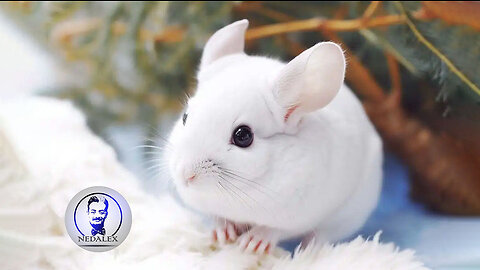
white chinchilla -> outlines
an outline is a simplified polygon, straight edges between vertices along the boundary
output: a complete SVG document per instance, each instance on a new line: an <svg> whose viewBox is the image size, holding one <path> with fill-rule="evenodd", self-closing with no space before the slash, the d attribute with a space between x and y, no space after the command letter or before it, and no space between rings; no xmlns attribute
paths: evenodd
<svg viewBox="0 0 480 270"><path fill-rule="evenodd" d="M178 194L186 205L217 220L214 238L220 242L232 240L250 251L266 252L281 240L301 236L314 236L317 242L337 241L353 233L361 227L377 204L381 188L382 168L382 142L359 101L344 83L345 60L341 47L331 42L319 43L305 51L288 63L261 56L249 56L244 53L244 38L248 20L241 20L220 29L209 39L204 49L199 70L197 92L189 100L184 114L175 125L169 139L170 146L166 152L169 168Z"/></svg>

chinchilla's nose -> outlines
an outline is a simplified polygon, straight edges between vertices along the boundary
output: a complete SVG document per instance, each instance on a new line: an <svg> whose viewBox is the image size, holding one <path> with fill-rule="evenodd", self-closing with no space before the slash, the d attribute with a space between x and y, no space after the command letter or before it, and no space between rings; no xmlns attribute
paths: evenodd
<svg viewBox="0 0 480 270"><path fill-rule="evenodd" d="M191 183L195 181L201 176L206 174L212 171L216 165L211 159L207 158L203 158L201 159L195 159L185 160L181 169L182 171L181 172L182 178L185 182L187 184Z"/></svg>

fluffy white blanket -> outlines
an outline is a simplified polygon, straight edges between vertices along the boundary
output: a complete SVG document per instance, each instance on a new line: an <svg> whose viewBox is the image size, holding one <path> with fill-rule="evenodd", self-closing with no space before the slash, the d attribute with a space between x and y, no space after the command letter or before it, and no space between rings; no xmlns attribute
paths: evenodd
<svg viewBox="0 0 480 270"><path fill-rule="evenodd" d="M200 218L178 206L168 194L156 199L137 186L137 180L119 164L112 149L88 130L83 115L68 102L46 98L32 97L0 102L0 269L248 269L398 269L421 270L426 269L414 256L414 252L410 250L399 251L392 243L380 243L378 233L373 239L365 240L360 237L350 242L335 245L311 246L292 255L279 248L268 255L258 256L241 252L234 245L216 246L211 244L209 229L203 226ZM120 192L128 201L132 209L133 219L131 231L125 242L119 247L109 252L99 253L88 252L76 246L67 235L64 226L64 212L69 201L78 191L93 185L108 186Z"/></svg>

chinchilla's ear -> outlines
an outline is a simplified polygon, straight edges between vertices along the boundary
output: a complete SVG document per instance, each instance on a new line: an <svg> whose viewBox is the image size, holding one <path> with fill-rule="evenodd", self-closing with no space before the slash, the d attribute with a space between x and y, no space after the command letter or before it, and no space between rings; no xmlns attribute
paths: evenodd
<svg viewBox="0 0 480 270"><path fill-rule="evenodd" d="M345 59L342 49L336 44L332 42L323 42L317 44L303 52L287 64L278 74L275 81L274 94L276 100L284 110L284 120L289 125L296 125L304 114L317 110L327 105L336 95L343 84L345 72Z"/></svg>
<svg viewBox="0 0 480 270"><path fill-rule="evenodd" d="M201 70L216 60L225 56L244 52L245 34L247 28L249 23L248 20L244 19L233 23L222 28L213 34L207 42L203 51L201 60L200 69Z"/></svg>

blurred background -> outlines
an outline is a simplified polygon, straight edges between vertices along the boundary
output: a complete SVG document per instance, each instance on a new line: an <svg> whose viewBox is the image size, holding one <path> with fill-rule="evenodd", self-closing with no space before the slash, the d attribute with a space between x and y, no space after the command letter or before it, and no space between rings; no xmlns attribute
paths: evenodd
<svg viewBox="0 0 480 270"><path fill-rule="evenodd" d="M184 100L195 91L195 73L203 45L213 32L235 20L247 18L250 22L246 46L247 53L267 55L287 61L319 41L332 40L340 44L346 52L348 64L346 82L361 99L370 118L383 138L386 148L384 190L379 207L361 233L372 236L377 230L383 230L383 239L395 242L403 248L414 248L428 265L443 269L480 266L480 186L480 47L480 2L244 2L12 2L0 4L0 98L34 93L71 100L86 114L92 130L115 148L123 164L138 176L147 190L154 193L165 191L168 176L157 170L151 148L140 145L162 146L162 137L168 136L170 125L182 110Z"/></svg>

